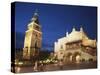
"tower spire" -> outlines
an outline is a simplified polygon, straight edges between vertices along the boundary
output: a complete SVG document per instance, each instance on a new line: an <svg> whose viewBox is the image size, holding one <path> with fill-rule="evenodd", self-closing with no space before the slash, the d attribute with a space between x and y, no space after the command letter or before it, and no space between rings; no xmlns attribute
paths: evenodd
<svg viewBox="0 0 100 75"><path fill-rule="evenodd" d="M39 24L38 15L38 10L36 9L34 13L33 18L30 20L33 21L38 24Z"/></svg>
<svg viewBox="0 0 100 75"><path fill-rule="evenodd" d="M38 16L38 9L36 9L34 13L34 16Z"/></svg>

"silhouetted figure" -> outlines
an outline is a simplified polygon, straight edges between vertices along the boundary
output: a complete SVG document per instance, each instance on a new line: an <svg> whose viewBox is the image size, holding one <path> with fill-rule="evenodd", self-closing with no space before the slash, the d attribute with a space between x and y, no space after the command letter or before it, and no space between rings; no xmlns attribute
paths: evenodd
<svg viewBox="0 0 100 75"><path fill-rule="evenodd" d="M34 67L34 71L36 71L37 73L38 69L38 62L36 60Z"/></svg>
<svg viewBox="0 0 100 75"><path fill-rule="evenodd" d="M39 71L44 71L44 66L42 62L39 68L41 70Z"/></svg>
<svg viewBox="0 0 100 75"><path fill-rule="evenodd" d="M63 69L63 63L61 59L59 62L60 71L61 70Z"/></svg>

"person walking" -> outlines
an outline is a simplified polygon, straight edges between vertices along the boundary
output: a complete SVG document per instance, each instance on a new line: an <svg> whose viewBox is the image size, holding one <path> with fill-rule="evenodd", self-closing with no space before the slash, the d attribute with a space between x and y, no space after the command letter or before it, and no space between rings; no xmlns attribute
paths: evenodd
<svg viewBox="0 0 100 75"><path fill-rule="evenodd" d="M64 69L63 68L63 63L61 59L59 62L60 70Z"/></svg>
<svg viewBox="0 0 100 75"><path fill-rule="evenodd" d="M38 69L38 64L36 60L34 67L34 71L36 71L37 73Z"/></svg>

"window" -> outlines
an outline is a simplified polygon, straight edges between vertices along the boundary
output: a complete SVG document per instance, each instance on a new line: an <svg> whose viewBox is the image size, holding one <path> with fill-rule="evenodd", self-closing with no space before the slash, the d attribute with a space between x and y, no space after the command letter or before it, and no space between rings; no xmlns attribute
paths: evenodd
<svg viewBox="0 0 100 75"><path fill-rule="evenodd" d="M63 49L63 45L61 45L61 49Z"/></svg>

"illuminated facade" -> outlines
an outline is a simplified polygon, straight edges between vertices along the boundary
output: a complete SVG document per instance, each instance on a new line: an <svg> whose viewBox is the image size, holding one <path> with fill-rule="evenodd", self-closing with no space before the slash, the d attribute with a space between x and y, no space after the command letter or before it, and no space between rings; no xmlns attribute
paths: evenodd
<svg viewBox="0 0 100 75"><path fill-rule="evenodd" d="M96 61L96 55L97 57L96 53L97 54L96 48L97 50L96 40L91 40L93 39L88 38L82 27L81 26L80 31L77 31L74 27L71 33L69 34L67 33L69 32L67 32L65 37L58 39L58 41L54 43L54 48L55 54L56 54L58 59L61 60L61 59L65 61L75 62L79 62L84 60L85 61L91 60Z"/></svg>
<svg viewBox="0 0 100 75"><path fill-rule="evenodd" d="M32 18L30 23L28 25L28 29L25 34L24 46L23 51L23 58L26 59L30 59L34 57L39 55L39 51L41 47L42 37L41 27L39 23L38 17L38 13L36 12L35 11L33 18Z"/></svg>

